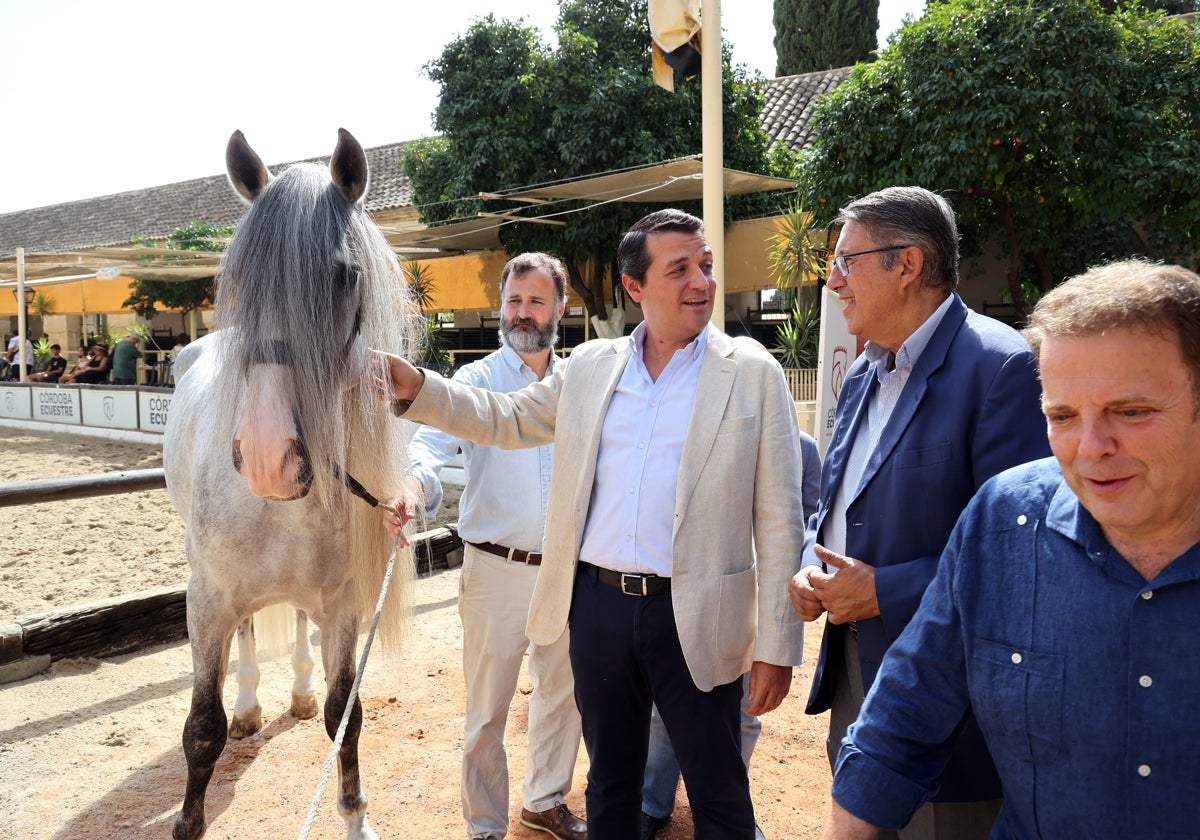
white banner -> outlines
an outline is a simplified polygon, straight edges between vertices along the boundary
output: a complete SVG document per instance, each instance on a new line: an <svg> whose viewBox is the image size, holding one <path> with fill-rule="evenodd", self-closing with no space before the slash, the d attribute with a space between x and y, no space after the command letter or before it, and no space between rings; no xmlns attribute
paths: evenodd
<svg viewBox="0 0 1200 840"><path fill-rule="evenodd" d="M79 388L33 387L33 418L37 420L59 423L79 424L81 420Z"/></svg>
<svg viewBox="0 0 1200 840"><path fill-rule="evenodd" d="M138 428L137 399L137 391L132 389L80 389L82 403L84 424L90 426L135 430Z"/></svg>
<svg viewBox="0 0 1200 840"><path fill-rule="evenodd" d="M139 404L140 427L143 432L165 433L172 397L172 392L143 391L139 390L138 396Z"/></svg>
<svg viewBox="0 0 1200 840"><path fill-rule="evenodd" d="M823 287L821 299L820 335L818 355L815 435L821 455L825 456L833 431L837 404L844 379L857 354L857 339L849 331L842 313L843 308L837 294Z"/></svg>
<svg viewBox="0 0 1200 840"><path fill-rule="evenodd" d="M30 395L32 390L29 386L20 387L9 385L0 385L0 417L27 420L32 419Z"/></svg>

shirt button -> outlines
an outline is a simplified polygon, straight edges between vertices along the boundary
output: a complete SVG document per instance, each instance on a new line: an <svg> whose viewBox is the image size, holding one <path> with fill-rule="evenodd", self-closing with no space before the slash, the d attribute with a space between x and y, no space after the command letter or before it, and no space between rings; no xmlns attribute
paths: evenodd
<svg viewBox="0 0 1200 840"><path fill-rule="evenodd" d="M1022 654L1018 652L1014 652L1011 656L1011 661L1015 664L1021 664L1023 660Z"/></svg>
<svg viewBox="0 0 1200 840"><path fill-rule="evenodd" d="M1141 593L1140 597L1144 600L1150 600L1153 596L1153 591L1148 591Z"/></svg>
<svg viewBox="0 0 1200 840"><path fill-rule="evenodd" d="M1143 764L1138 766L1137 771L1138 775L1144 778L1149 776L1151 773L1151 769L1149 765Z"/></svg>
<svg viewBox="0 0 1200 840"><path fill-rule="evenodd" d="M1017 517L1017 525L1024 525L1028 522L1026 515L1022 514Z"/></svg>
<svg viewBox="0 0 1200 840"><path fill-rule="evenodd" d="M1140 686L1144 688L1148 688L1152 686L1153 680L1149 675L1142 675L1138 681Z"/></svg>
<svg viewBox="0 0 1200 840"><path fill-rule="evenodd" d="M627 542L630 542L632 538L631 539L631 535L625 535L624 539L626 543Z"/></svg>

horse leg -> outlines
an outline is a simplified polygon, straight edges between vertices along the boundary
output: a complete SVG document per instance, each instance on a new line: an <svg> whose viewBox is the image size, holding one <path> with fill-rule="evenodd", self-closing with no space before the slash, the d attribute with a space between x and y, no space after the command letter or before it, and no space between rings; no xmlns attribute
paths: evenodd
<svg viewBox="0 0 1200 840"><path fill-rule="evenodd" d="M253 621L253 615L243 620L237 629L238 663L236 678L239 690L228 734L230 738L241 739L252 735L260 731L262 726L262 711L256 695L261 675L256 658L256 645Z"/></svg>
<svg viewBox="0 0 1200 840"><path fill-rule="evenodd" d="M188 770L184 802L173 828L172 837L176 840L198 840L205 834L206 824L204 811L205 795L217 760L226 743L226 716L223 708L222 691L231 633L200 634L199 629L204 623L189 621L194 675L190 710L183 732L183 748Z"/></svg>
<svg viewBox="0 0 1200 840"><path fill-rule="evenodd" d="M305 610L296 610L296 641L291 660L294 674L291 713L295 718L303 720L310 719L316 716L318 710L314 685L312 677L315 659L308 633L308 619Z"/></svg>
<svg viewBox="0 0 1200 840"><path fill-rule="evenodd" d="M327 679L327 697L325 703L325 725L330 738L334 740L348 701L356 669L355 657L358 631L358 621L353 609L347 609L338 617L333 633L322 633L322 653ZM358 743L362 719L361 702L356 695L338 754L339 781L338 810L347 823L347 840L377 840L377 835L370 827L366 818L367 798L362 789L358 761Z"/></svg>

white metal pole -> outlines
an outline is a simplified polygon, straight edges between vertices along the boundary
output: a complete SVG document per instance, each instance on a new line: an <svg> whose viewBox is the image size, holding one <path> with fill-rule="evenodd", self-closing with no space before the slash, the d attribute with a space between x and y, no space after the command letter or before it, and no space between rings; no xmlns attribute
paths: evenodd
<svg viewBox="0 0 1200 840"><path fill-rule="evenodd" d="M723 117L720 0L704 0L702 10L701 42L702 64L701 76L702 92L702 144L703 214L708 240L712 248L714 261L715 297L711 322L719 329L724 330L725 323L724 230L723 186Z"/></svg>
<svg viewBox="0 0 1200 840"><path fill-rule="evenodd" d="M18 314L18 350L16 357L19 362L19 381L24 382L28 381L28 373L27 366L32 360L27 359L27 318L25 294L25 276L24 253L23 247L17 247L15 250L17 270L17 285L16 289Z"/></svg>

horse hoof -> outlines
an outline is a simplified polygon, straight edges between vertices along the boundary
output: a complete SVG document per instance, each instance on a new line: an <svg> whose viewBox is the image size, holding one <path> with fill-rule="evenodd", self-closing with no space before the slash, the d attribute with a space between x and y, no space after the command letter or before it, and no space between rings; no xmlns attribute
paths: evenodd
<svg viewBox="0 0 1200 840"><path fill-rule="evenodd" d="M198 821L188 821L183 813L180 813L175 822L172 831L172 836L173 840L200 840L203 836L206 830L206 823L202 818Z"/></svg>
<svg viewBox="0 0 1200 840"><path fill-rule="evenodd" d="M242 739L257 733L262 729L261 707L256 707L252 709L234 716L229 727L229 737L233 739Z"/></svg>
<svg viewBox="0 0 1200 840"><path fill-rule="evenodd" d="M292 698L291 714L296 718L302 720L312 719L318 714L318 706L315 693L301 694L297 694L293 693Z"/></svg>

